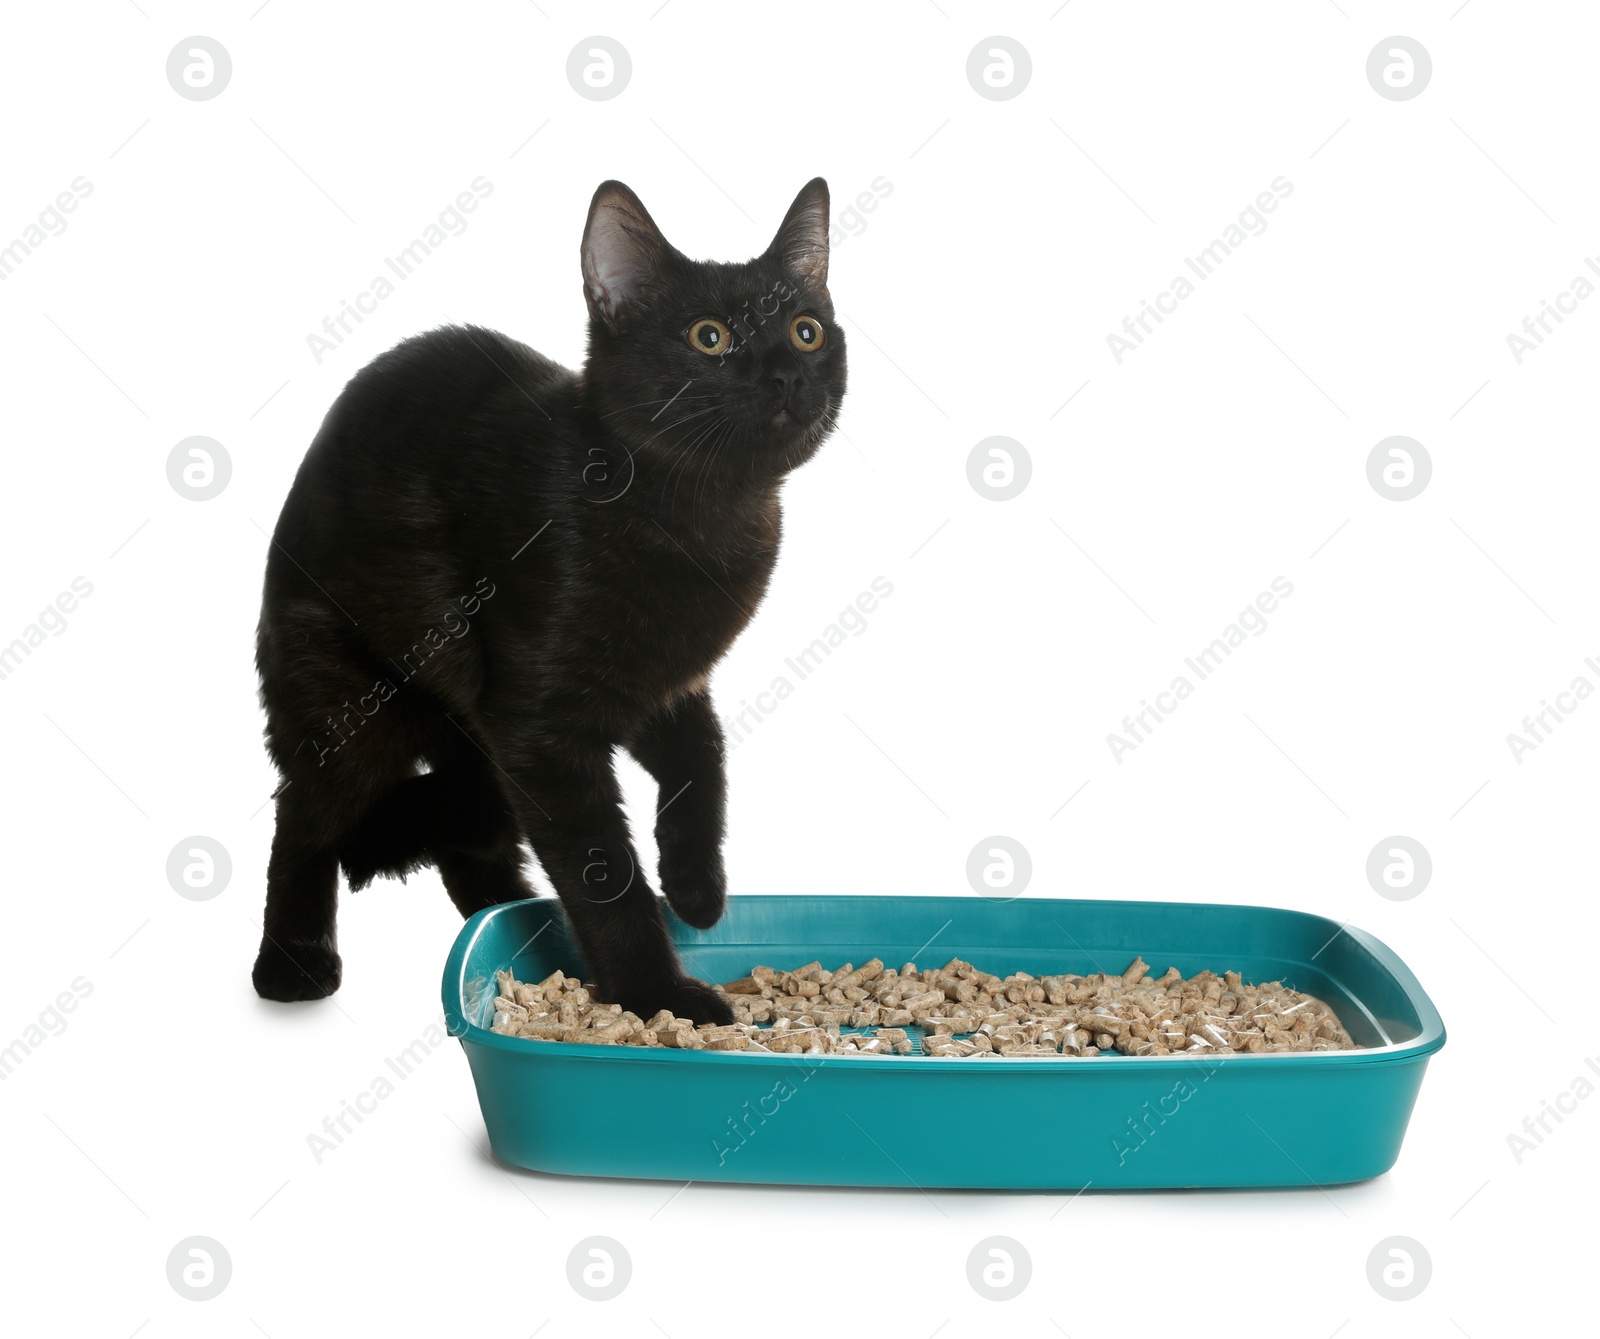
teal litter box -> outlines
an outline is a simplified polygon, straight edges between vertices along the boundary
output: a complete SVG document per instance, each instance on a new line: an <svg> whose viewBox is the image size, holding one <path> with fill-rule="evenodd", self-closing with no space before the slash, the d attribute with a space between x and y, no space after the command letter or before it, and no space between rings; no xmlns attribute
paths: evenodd
<svg viewBox="0 0 1600 1339"><path fill-rule="evenodd" d="M1387 946L1360 930L1303 912L1246 906L1091 900L776 895L733 897L721 922L702 932L668 917L687 968L703 979L726 982L759 965L913 960L928 968L958 957L1002 974L1119 972L1140 953L1157 975L1171 963L1183 972L1238 970L1249 981L1277 980L1328 1002L1362 1050L1222 1056L940 1059L921 1056L809 1056L536 1042L489 1032L496 970L535 982L557 969L583 975L582 961L554 899L528 900L485 909L465 923L449 956L442 985L445 1016L467 1054L492 1148L503 1163L551 1173L674 1180L853 1186L1040 1190L1324 1186L1376 1177L1395 1164L1429 1057L1446 1041L1442 1019L1410 970Z"/></svg>

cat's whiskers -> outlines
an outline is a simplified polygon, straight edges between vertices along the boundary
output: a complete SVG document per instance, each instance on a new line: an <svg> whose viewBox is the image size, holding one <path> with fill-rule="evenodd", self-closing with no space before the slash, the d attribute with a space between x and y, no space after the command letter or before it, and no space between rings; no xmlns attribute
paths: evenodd
<svg viewBox="0 0 1600 1339"><path fill-rule="evenodd" d="M649 445L669 432L695 419L716 411L717 405L712 405L693 411L666 425L636 445L641 449Z"/></svg>
<svg viewBox="0 0 1600 1339"><path fill-rule="evenodd" d="M603 419L614 417L656 404L669 405L677 400L693 401L717 398L713 393L704 395L690 396L681 395L648 400L609 411L598 416Z"/></svg>
<svg viewBox="0 0 1600 1339"><path fill-rule="evenodd" d="M701 493L700 489L711 477L713 468L731 442L735 425L731 419L724 422L722 431L718 434L706 463L702 466L700 484L697 488L695 496L695 509L699 509Z"/></svg>
<svg viewBox="0 0 1600 1339"><path fill-rule="evenodd" d="M714 431L703 438L696 446L698 465L695 472L696 482L691 494L692 509L698 512L700 487L706 477L710 465L716 459L717 445L727 424L725 420L719 420L714 426Z"/></svg>
<svg viewBox="0 0 1600 1339"><path fill-rule="evenodd" d="M663 489L671 482L672 476L679 466L687 460L692 452L693 444L687 442L674 445L670 440L663 442L663 449L671 463L666 477L662 484ZM715 411L716 405L689 413L646 439L647 444L665 436L669 432L684 426L693 420ZM703 425L697 424L691 431L698 432Z"/></svg>
<svg viewBox="0 0 1600 1339"><path fill-rule="evenodd" d="M714 431L721 427L725 420L718 419L700 429L691 440L681 445L679 449L678 458L673 465L663 486L671 481L674 474L696 458L696 450ZM679 475L677 485L673 487L669 508L675 508L677 491L687 471Z"/></svg>

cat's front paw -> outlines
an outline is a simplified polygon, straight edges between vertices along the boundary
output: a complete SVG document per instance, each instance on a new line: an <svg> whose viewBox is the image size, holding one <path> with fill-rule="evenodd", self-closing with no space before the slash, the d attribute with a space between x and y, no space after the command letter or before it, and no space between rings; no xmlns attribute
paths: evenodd
<svg viewBox="0 0 1600 1339"><path fill-rule="evenodd" d="M698 929L710 928L721 918L726 906L726 878L719 852L708 859L689 859L675 858L664 853L661 860L659 876L664 896L675 914L687 924Z"/></svg>
<svg viewBox="0 0 1600 1339"><path fill-rule="evenodd" d="M253 984L260 998L283 1002L303 1001L324 998L338 990L342 979L342 962L337 952L326 943L294 941L283 945L269 938L264 938L252 974Z"/></svg>
<svg viewBox="0 0 1600 1339"><path fill-rule="evenodd" d="M648 1019L661 1009L666 1009L676 1017L689 1019L698 1024L730 1025L734 1020L732 1009L726 997L712 987L696 979L684 977L666 986L622 993L621 1004L643 1019Z"/></svg>
<svg viewBox="0 0 1600 1339"><path fill-rule="evenodd" d="M663 1007L670 1008L676 1017L688 1017L698 1024L727 1025L734 1021L733 1011L726 997L707 984L692 978L686 978L671 991L668 1001Z"/></svg>

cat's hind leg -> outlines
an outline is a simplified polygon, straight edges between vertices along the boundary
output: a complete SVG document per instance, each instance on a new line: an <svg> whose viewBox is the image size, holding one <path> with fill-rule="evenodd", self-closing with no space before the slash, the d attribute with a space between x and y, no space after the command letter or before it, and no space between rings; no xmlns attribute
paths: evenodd
<svg viewBox="0 0 1600 1339"><path fill-rule="evenodd" d="M252 973L253 986L263 999L294 1001L323 998L339 988L343 971L336 940L337 858L319 799L308 785L296 789L292 781L277 794L277 821L269 863L262 943Z"/></svg>
<svg viewBox="0 0 1600 1339"><path fill-rule="evenodd" d="M484 743L451 717L441 729L439 744L428 752L434 770L427 777L435 782L433 822L435 837L432 854L449 897L464 918L488 906L534 896L523 872L522 832L505 788L510 783L493 761Z"/></svg>
<svg viewBox="0 0 1600 1339"><path fill-rule="evenodd" d="M259 996L285 1002L325 997L338 989L343 973L335 936L340 844L378 802L415 771L419 752L418 703L381 700L369 689L373 681L334 615L308 603L270 602L264 614L258 655L268 748L283 780L276 793L276 825L268 868L262 940L251 978Z"/></svg>

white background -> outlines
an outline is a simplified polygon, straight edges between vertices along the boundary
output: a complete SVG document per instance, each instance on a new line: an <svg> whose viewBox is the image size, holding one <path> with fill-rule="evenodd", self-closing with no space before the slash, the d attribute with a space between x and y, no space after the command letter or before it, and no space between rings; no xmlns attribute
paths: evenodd
<svg viewBox="0 0 1600 1339"><path fill-rule="evenodd" d="M1194 1321L1301 1335L1508 1335L1582 1310L1593 1235L1561 1218L1595 1170L1600 1101L1585 1099L1518 1161L1506 1139L1586 1071L1594 933L1594 699L1518 762L1506 738L1600 653L1593 599L1593 378L1600 300L1579 306L1520 366L1505 340L1600 252L1593 15L1579 5L1284 3L1228 7L915 3L330 5L105 1L12 10L0 59L6 137L0 239L14 238L79 175L93 192L0 286L7 490L0 544L0 644L82 575L94 590L0 686L10 878L0 982L0 1044L21 1035L79 977L93 990L0 1084L7 1325L18 1333L308 1336L377 1331L667 1335L756 1327L960 1335L982 1324L1082 1336ZM583 351L578 235L595 184L623 178L686 253L730 260L763 250L798 187L825 174L843 230L830 285L851 340L851 386L841 433L786 489L786 547L768 601L713 680L724 715L763 689L880 574L893 596L732 753L729 867L735 892L965 893L968 851L996 833L1022 842L1034 863L1027 895L1240 901L1308 909L1373 931L1413 966L1450 1024L1394 1172L1359 1187L1253 1194L991 1195L570 1182L494 1166L460 1048L443 1045L334 1152L315 1162L306 1138L439 1017L438 972L458 922L433 873L343 901L344 988L333 1002L291 1010L259 1003L249 987L273 816L251 657L265 545L301 454L341 384L379 350L448 318L497 326L571 366ZM1295 593L1144 745L1116 761L1106 738L1279 575ZM306 339L480 174L494 193L341 347L316 362ZM1105 340L1280 175L1294 191L1221 269L1119 365ZM580 1300L565 1279L570 1245L598 1233L626 1244L635 1275L614 1302ZM967 1286L967 1252L995 1233L1024 1243L1034 1282L1002 1307ZM233 80L214 101L183 100L165 80L167 52L199 33L231 52ZM568 51L596 32L627 47L633 80L613 101L584 100L565 79ZM173 1244L197 1233L225 1244L233 1278L215 1301L179 1298L164 1271ZM1367 83L1367 53L1393 33L1425 45L1434 75L1419 98L1390 102ZM1391 902L1367 883L1367 853L1393 833L1422 842L1435 868L1421 896ZM1033 79L1018 98L987 101L966 80L967 53L995 32L1027 47ZM1368 1251L1396 1233L1425 1245L1434 1276L1417 1299L1397 1304L1368 1285ZM1425 444L1433 479L1412 502L1380 497L1365 474L1373 444L1399 433ZM190 502L167 483L168 452L196 433L224 443L234 472L215 500ZM233 863L221 896L189 902L167 883L168 852L195 833L220 841ZM968 453L993 434L1024 444L1033 478L1014 501L990 502L967 482ZM988 1140L1072 1137L1013 1111L950 1129L951 1156L981 1158ZM893 186L861 228L842 211L879 177ZM627 768L636 829L648 833L651 791Z"/></svg>

